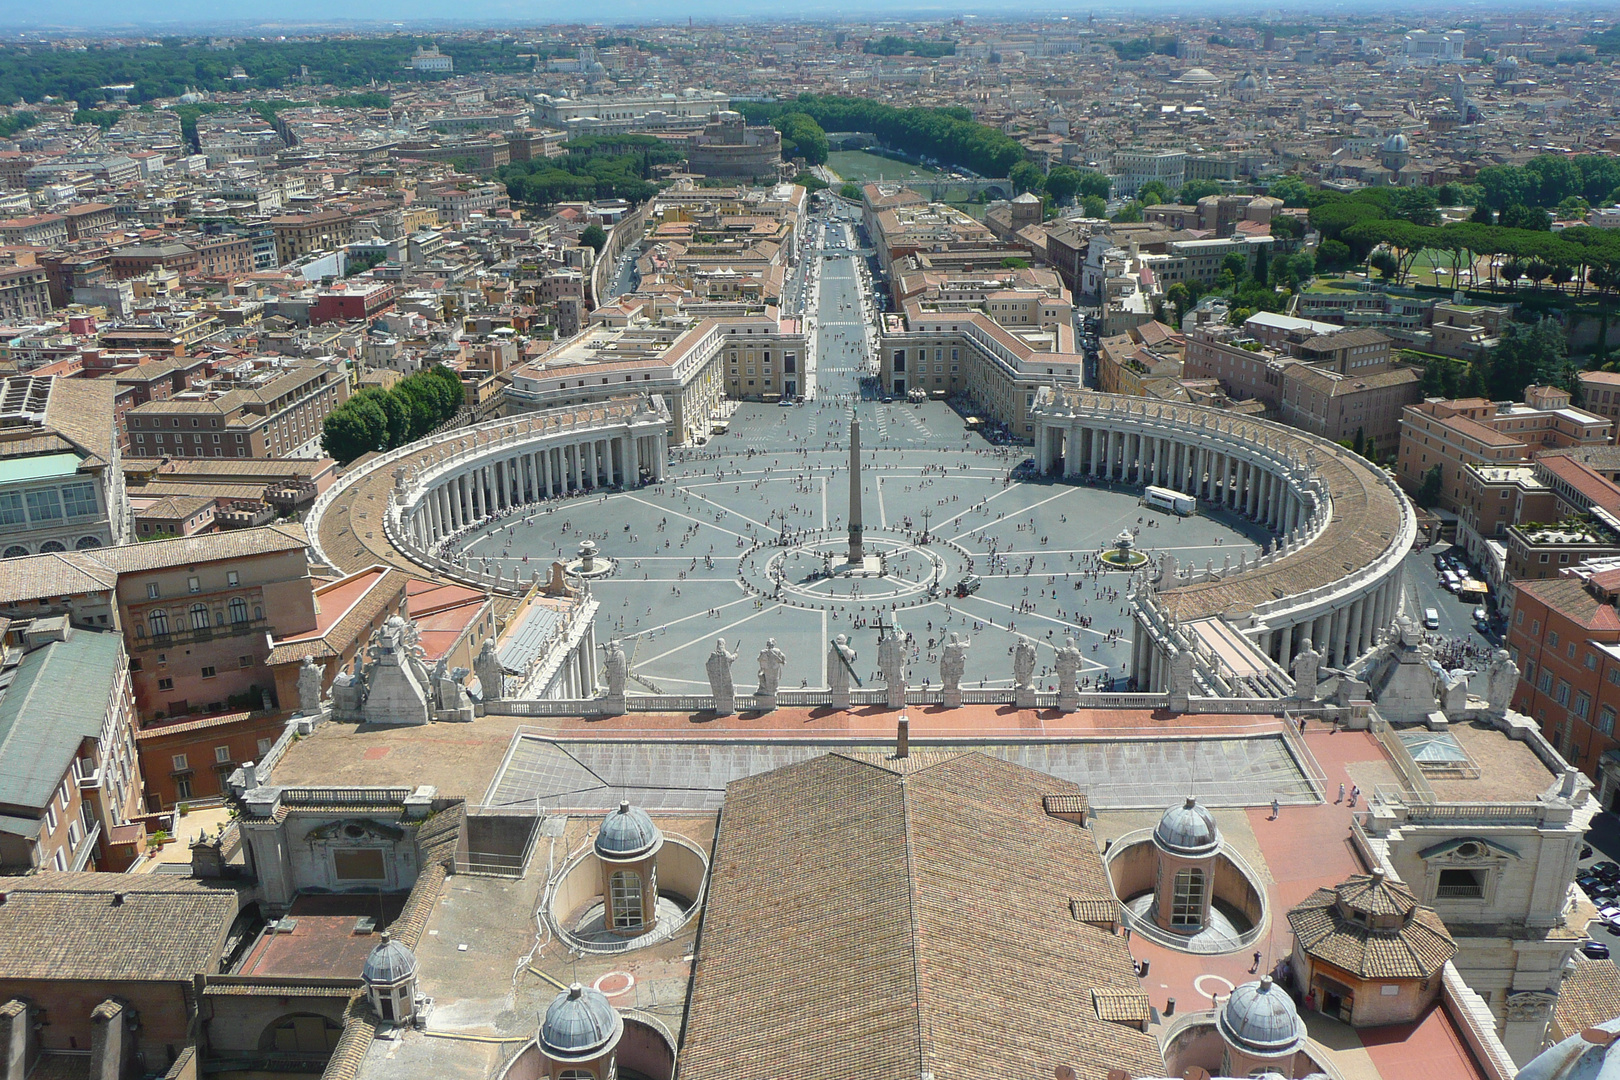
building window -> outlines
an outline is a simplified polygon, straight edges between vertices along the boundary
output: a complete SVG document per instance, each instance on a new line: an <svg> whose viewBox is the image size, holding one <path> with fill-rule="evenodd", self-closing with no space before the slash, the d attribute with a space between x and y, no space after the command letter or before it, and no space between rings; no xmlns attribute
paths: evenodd
<svg viewBox="0 0 1620 1080"><path fill-rule="evenodd" d="M1173 882L1171 921L1172 926L1185 927L1197 927L1202 925L1202 920L1205 876L1202 870L1197 868L1185 868L1176 872Z"/></svg>
<svg viewBox="0 0 1620 1080"><path fill-rule="evenodd" d="M160 677L158 681L158 690L173 690L173 681L172 677Z"/></svg>
<svg viewBox="0 0 1620 1080"><path fill-rule="evenodd" d="M21 525L26 524L26 517L24 513L22 497L18 492L0 494L0 524L9 525Z"/></svg>
<svg viewBox="0 0 1620 1080"><path fill-rule="evenodd" d="M202 666L200 674L202 678L207 679L212 678L216 676L216 669L214 665Z"/></svg>
<svg viewBox="0 0 1620 1080"><path fill-rule="evenodd" d="M246 669L252 666L252 657L248 655L243 655L238 658L240 669Z"/></svg>
<svg viewBox="0 0 1620 1080"><path fill-rule="evenodd" d="M207 607L202 604L194 604L190 609L190 619L192 629L205 629L209 627L209 617Z"/></svg>
<svg viewBox="0 0 1620 1080"><path fill-rule="evenodd" d="M1479 869L1445 869L1440 871L1436 897L1442 899L1484 899L1484 871Z"/></svg>
<svg viewBox="0 0 1620 1080"><path fill-rule="evenodd" d="M150 631L153 637L163 636L169 633L167 609L155 609L148 614L148 623Z"/></svg>
<svg viewBox="0 0 1620 1080"><path fill-rule="evenodd" d="M238 597L229 600L230 622L235 623L242 623L248 621L248 610L245 602L242 598Z"/></svg>
<svg viewBox="0 0 1620 1080"><path fill-rule="evenodd" d="M228 570L226 577L228 586L234 587L239 584L239 573L234 570Z"/></svg>
<svg viewBox="0 0 1620 1080"><path fill-rule="evenodd" d="M231 754L229 746L219 746L215 748L215 762L221 764L231 762Z"/></svg>
<svg viewBox="0 0 1620 1080"><path fill-rule="evenodd" d="M195 594L200 592L200 579L194 576L188 578L187 585L189 594Z"/></svg>
<svg viewBox="0 0 1620 1080"><path fill-rule="evenodd" d="M1588 717L1591 700L1590 696L1584 692L1580 692L1576 694L1572 711L1581 719L1584 720Z"/></svg>
<svg viewBox="0 0 1620 1080"><path fill-rule="evenodd" d="M94 516L98 511L94 485L87 483L78 483L65 486L61 493L67 516L71 517Z"/></svg>
<svg viewBox="0 0 1620 1080"><path fill-rule="evenodd" d="M174 771L185 771L189 766L188 756L185 754L176 754L172 756L172 763Z"/></svg>
<svg viewBox="0 0 1620 1080"><path fill-rule="evenodd" d="M640 875L634 872L620 870L610 875L611 903L614 928L639 928L644 922L642 907L642 889Z"/></svg>
<svg viewBox="0 0 1620 1080"><path fill-rule="evenodd" d="M28 512L31 519L36 522L60 519L63 515L60 500L55 489L27 492L25 495Z"/></svg>
<svg viewBox="0 0 1620 1080"><path fill-rule="evenodd" d="M187 775L174 778L176 797L179 800L186 800L192 798L192 785L190 776Z"/></svg>
<svg viewBox="0 0 1620 1080"><path fill-rule="evenodd" d="M1597 726L1599 733L1607 736L1613 733L1616 714L1615 707L1608 705L1604 705L1600 709Z"/></svg>
<svg viewBox="0 0 1620 1080"><path fill-rule="evenodd" d="M147 599L158 599L160 596L160 586L156 583L147 583Z"/></svg>

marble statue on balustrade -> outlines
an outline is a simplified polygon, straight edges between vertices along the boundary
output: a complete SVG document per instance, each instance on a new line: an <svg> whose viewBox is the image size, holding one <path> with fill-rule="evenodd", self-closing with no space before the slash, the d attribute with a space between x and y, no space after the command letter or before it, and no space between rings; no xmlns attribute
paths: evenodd
<svg viewBox="0 0 1620 1080"><path fill-rule="evenodd" d="M1191 712L1191 695L1196 686L1196 674L1193 653L1187 649L1179 649L1169 662L1167 688L1169 696L1169 709L1175 713Z"/></svg>
<svg viewBox="0 0 1620 1080"><path fill-rule="evenodd" d="M881 637L878 646L878 666L886 687L886 704L891 708L903 707L905 703L906 681L906 661L903 640L895 630Z"/></svg>
<svg viewBox="0 0 1620 1080"><path fill-rule="evenodd" d="M1491 715L1497 717L1504 717L1510 706L1520 678L1520 673L1507 649L1498 649L1494 654L1486 670L1486 697Z"/></svg>
<svg viewBox="0 0 1620 1080"><path fill-rule="evenodd" d="M1380 643L1362 667L1360 674L1380 714L1387 720L1398 723L1417 723L1444 709L1448 688L1453 706L1460 701L1456 675L1445 670L1434 660L1434 648L1426 641L1422 627L1403 614L1396 618Z"/></svg>
<svg viewBox="0 0 1620 1080"><path fill-rule="evenodd" d="M366 651L370 661L365 670L365 688L361 716L366 723L388 726L427 724L432 718L432 697L414 626L398 615L392 615L374 632Z"/></svg>
<svg viewBox="0 0 1620 1080"><path fill-rule="evenodd" d="M468 722L474 719L474 705L464 683L468 670L462 667L450 668L447 657L440 657L430 676L429 684L435 716L441 719Z"/></svg>
<svg viewBox="0 0 1620 1080"><path fill-rule="evenodd" d="M617 714L625 711L628 679L628 661L621 643L616 638L609 641L604 648L604 671L606 682L606 702L609 709Z"/></svg>
<svg viewBox="0 0 1620 1080"><path fill-rule="evenodd" d="M1015 705L1020 708L1032 708L1035 704L1035 691L1033 683L1036 655L1035 645L1026 638L1020 638L1014 648L1013 656Z"/></svg>
<svg viewBox="0 0 1620 1080"><path fill-rule="evenodd" d="M768 638L765 645L757 655L758 679L755 696L756 706L761 709L768 710L776 708L776 696L786 659L785 655L777 646L774 637Z"/></svg>
<svg viewBox="0 0 1620 1080"><path fill-rule="evenodd" d="M474 671L479 679L481 690L481 700L485 703L502 700L505 695L505 670L499 658L496 646L492 638L486 638L474 660Z"/></svg>
<svg viewBox="0 0 1620 1080"><path fill-rule="evenodd" d="M1073 636L1065 636L1063 645L1056 650L1055 666L1058 678L1059 698L1059 709L1064 712L1073 712L1079 705L1079 676L1083 662L1081 652L1076 645Z"/></svg>
<svg viewBox="0 0 1620 1080"><path fill-rule="evenodd" d="M838 634L830 644L827 656L827 679L831 694L831 705L838 709L849 709L851 702L851 683L855 676L853 667L858 654L848 643L846 635Z"/></svg>
<svg viewBox="0 0 1620 1080"><path fill-rule="evenodd" d="M312 716L319 712L322 692L323 670L315 664L313 657L306 657L299 670L297 682L297 689L299 701L299 711L301 715Z"/></svg>
<svg viewBox="0 0 1620 1080"><path fill-rule="evenodd" d="M714 710L719 715L727 715L735 711L735 690L731 668L741 651L727 651L724 638L717 638L715 650L706 658L705 668L714 702Z"/></svg>
<svg viewBox="0 0 1620 1080"><path fill-rule="evenodd" d="M1302 640L1302 647L1293 659L1292 670L1295 687L1293 696L1301 701L1313 702L1317 695L1319 670L1322 657L1314 648L1310 637Z"/></svg>
<svg viewBox="0 0 1620 1080"><path fill-rule="evenodd" d="M943 690L943 704L950 708L960 707L962 702L961 681L965 672L966 655L971 643L962 639L958 633L951 632L941 651L940 667Z"/></svg>

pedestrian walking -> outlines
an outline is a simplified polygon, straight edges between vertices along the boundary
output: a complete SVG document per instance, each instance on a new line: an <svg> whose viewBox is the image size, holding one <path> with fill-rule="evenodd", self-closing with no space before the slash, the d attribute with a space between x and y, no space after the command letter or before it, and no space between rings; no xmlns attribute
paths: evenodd
<svg viewBox="0 0 1620 1080"><path fill-rule="evenodd" d="M1341 803L1344 801L1346 793L1346 785L1341 782L1338 791L1338 796L1335 803Z"/></svg>
<svg viewBox="0 0 1620 1080"><path fill-rule="evenodd" d="M1271 820L1277 820L1280 816L1280 799L1274 798L1271 804Z"/></svg>
<svg viewBox="0 0 1620 1080"><path fill-rule="evenodd" d="M1356 806L1360 791L1359 786L1352 786L1349 797L1349 801L1348 805L1353 808Z"/></svg>
<svg viewBox="0 0 1620 1080"><path fill-rule="evenodd" d="M1305 735L1306 721L1306 717L1301 716L1298 722L1298 731L1301 736Z"/></svg>
<svg viewBox="0 0 1620 1080"><path fill-rule="evenodd" d="M1255 973L1258 971L1262 956L1262 951L1256 950L1253 955L1253 965L1251 968L1251 973Z"/></svg>

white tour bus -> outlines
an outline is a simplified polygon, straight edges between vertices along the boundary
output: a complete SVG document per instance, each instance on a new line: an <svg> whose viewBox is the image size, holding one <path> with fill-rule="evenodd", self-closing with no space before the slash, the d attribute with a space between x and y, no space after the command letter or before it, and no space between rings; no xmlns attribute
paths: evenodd
<svg viewBox="0 0 1620 1080"><path fill-rule="evenodd" d="M1195 512L1196 502L1193 496L1170 489L1153 486L1146 486L1141 501L1146 506L1169 511L1185 517Z"/></svg>

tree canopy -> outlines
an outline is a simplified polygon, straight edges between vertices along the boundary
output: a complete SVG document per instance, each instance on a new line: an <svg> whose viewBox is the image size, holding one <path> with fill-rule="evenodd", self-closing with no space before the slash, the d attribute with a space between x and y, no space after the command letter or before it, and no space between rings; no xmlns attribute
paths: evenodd
<svg viewBox="0 0 1620 1080"><path fill-rule="evenodd" d="M323 423L322 445L326 454L343 465L367 453L391 449L423 436L456 414L464 401L464 391L458 375L441 364L403 378L390 389L368 388L356 394L326 417Z"/></svg>
<svg viewBox="0 0 1620 1080"><path fill-rule="evenodd" d="M805 93L783 102L736 102L734 107L755 124L772 121L786 113L800 113L812 119L824 131L871 131L889 147L914 156L926 156L988 176L1004 176L1025 157L1023 147L1015 139L990 126L973 121L969 110L959 106L902 108L869 99Z"/></svg>

